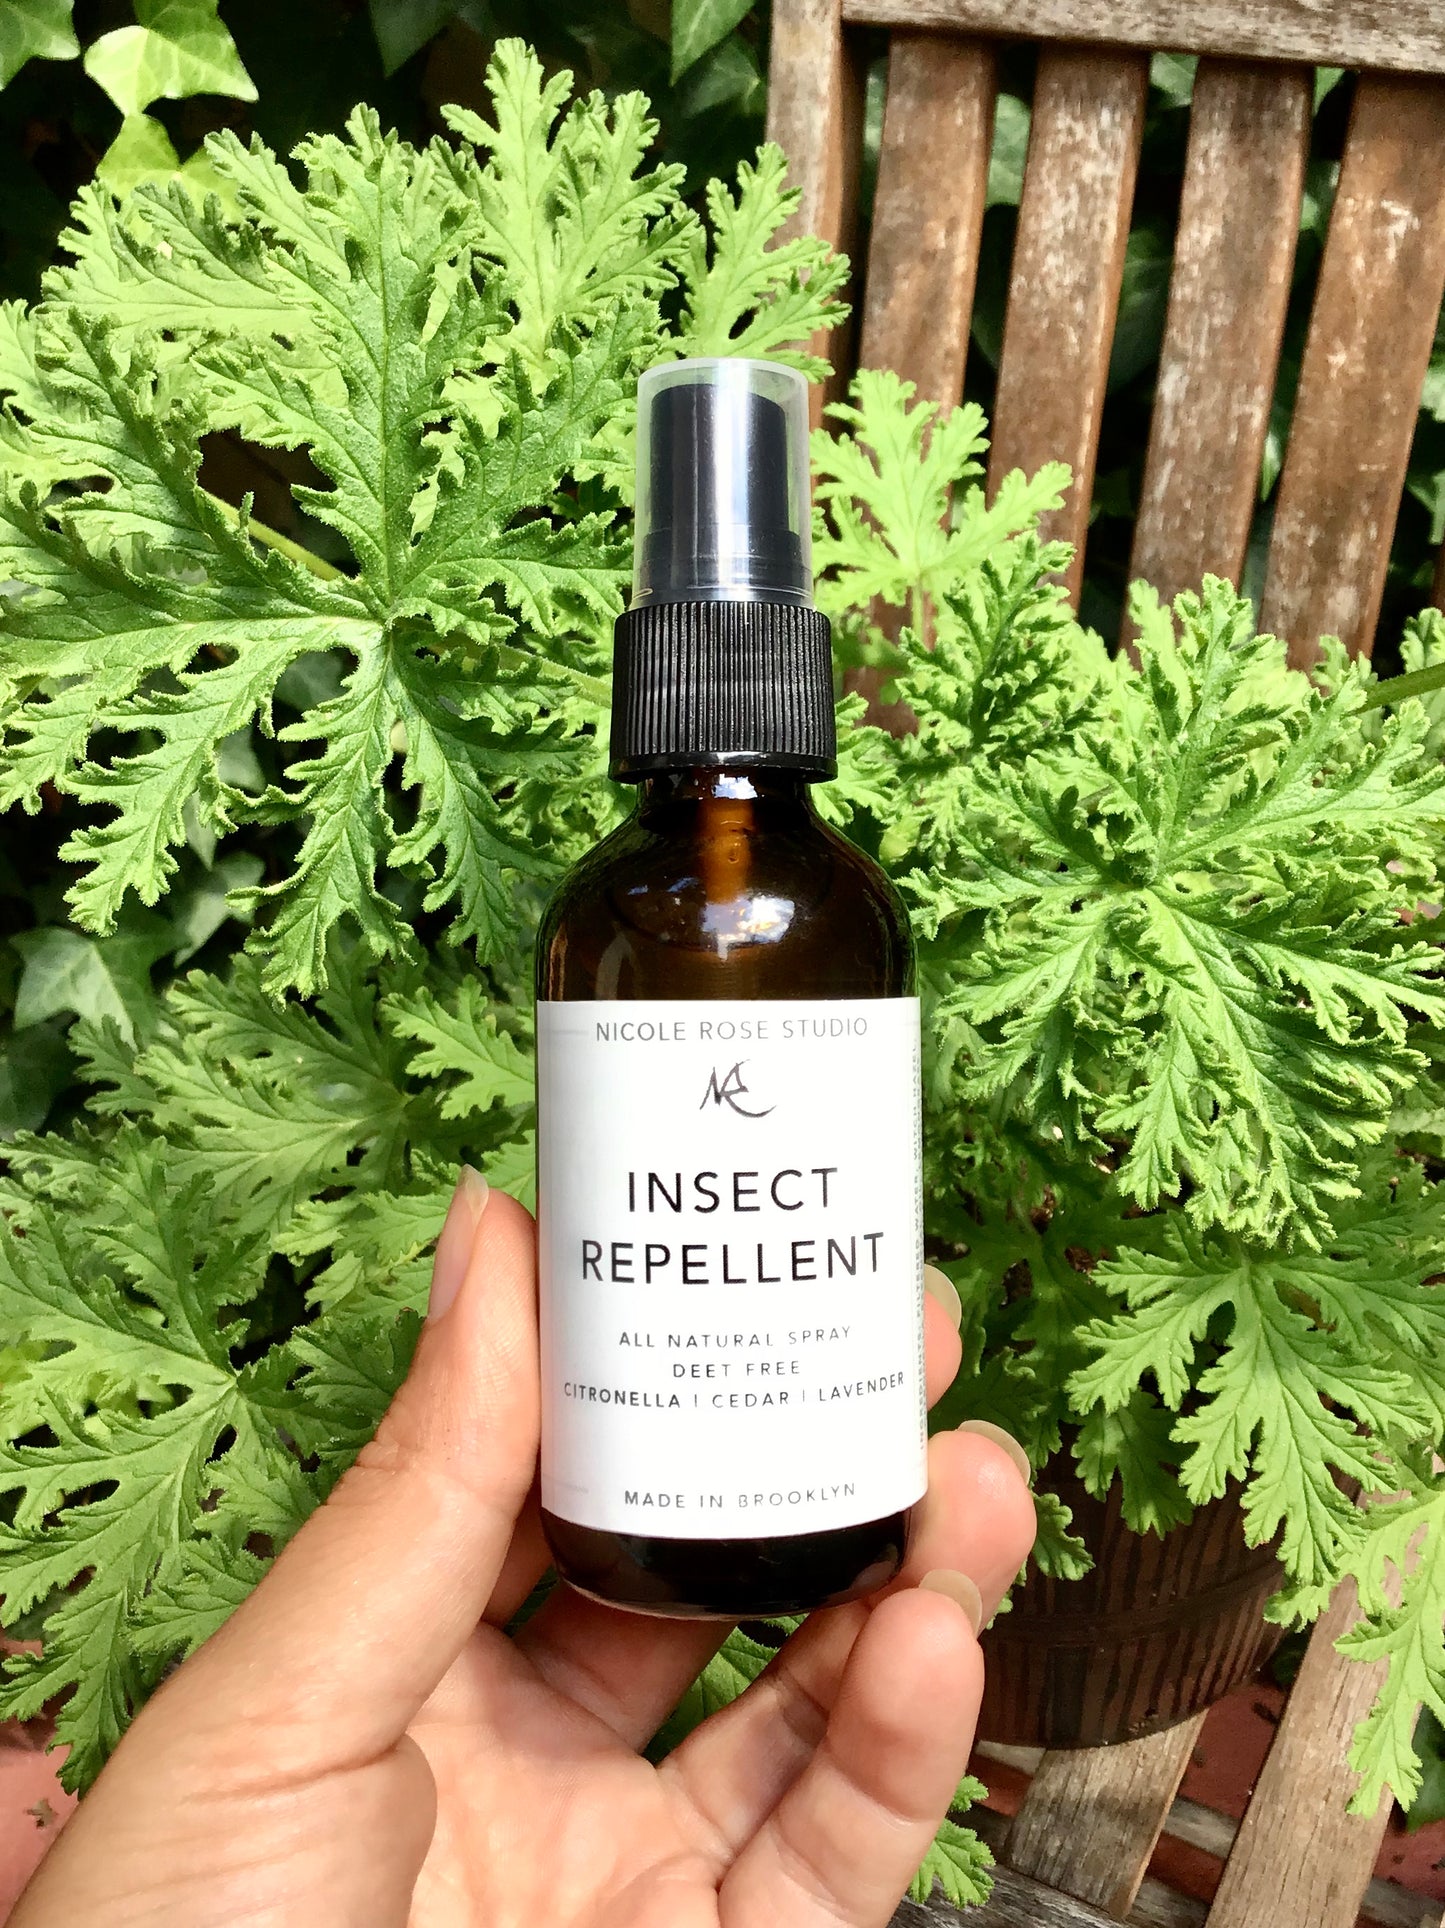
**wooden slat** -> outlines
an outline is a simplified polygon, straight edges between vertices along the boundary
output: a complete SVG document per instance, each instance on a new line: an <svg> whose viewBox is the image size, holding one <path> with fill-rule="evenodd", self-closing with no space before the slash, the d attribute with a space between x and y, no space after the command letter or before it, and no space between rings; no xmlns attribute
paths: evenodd
<svg viewBox="0 0 1445 1928"><path fill-rule="evenodd" d="M944 1924L961 1928L1110 1928L1109 1920L1094 1909L1003 1868L996 1873L993 1895L984 1906L961 1913L937 1897L925 1905L904 1901L893 1918L892 1928L943 1928Z"/></svg>
<svg viewBox="0 0 1445 1928"><path fill-rule="evenodd" d="M1237 1820L1184 1798L1176 1798L1164 1827L1164 1836L1193 1845L1223 1863L1231 1852L1239 1827ZM1389 1880L1377 1877L1371 1879L1362 1898L1361 1914L1376 1928L1438 1928L1435 1918L1439 1905Z"/></svg>
<svg viewBox="0 0 1445 1928"><path fill-rule="evenodd" d="M972 40L899 32L891 38L888 85L872 220L859 364L892 369L916 383L919 394L952 406L962 395L993 129L996 77L993 49Z"/></svg>
<svg viewBox="0 0 1445 1928"><path fill-rule="evenodd" d="M839 246L843 235L845 191L851 159L845 150L844 101L847 88L847 65L839 0L778 0L773 16L766 132L768 140L780 145L787 156L789 185L801 190L800 204L778 238L811 233Z"/></svg>
<svg viewBox="0 0 1445 1928"><path fill-rule="evenodd" d="M1288 303L1311 123L1311 75L1305 70L1205 60L1196 78L1167 319L1130 573L1153 584L1167 602L1183 588L1197 588L1206 572L1239 580L1251 527Z"/></svg>
<svg viewBox="0 0 1445 1928"><path fill-rule="evenodd" d="M1050 458L1068 461L1075 479L1062 509L1044 520L1045 534L1073 542L1076 556L1066 579L1072 596L1078 594L1098 439L1145 112L1149 63L1143 55L1106 55L1070 48L1048 48L1039 55L1031 128L994 414L989 489L1016 467L1032 472Z"/></svg>
<svg viewBox="0 0 1445 1928"><path fill-rule="evenodd" d="M995 1871L993 1896L982 1907L959 1911L937 1895L925 1905L904 1901L893 1918L893 1928L1116 1928L1109 1918L1091 1907L1004 1867ZM1152 1879L1147 1882L1130 1920L1130 1928L1205 1928L1206 1905L1193 1897L1177 1894Z"/></svg>
<svg viewBox="0 0 1445 1928"><path fill-rule="evenodd" d="M855 247L864 78L856 51L843 31L840 0L777 0L773 8L766 133L788 156L788 184L801 190L800 204L778 235L781 241L799 234L814 234L851 256ZM825 401L839 398L851 359L847 327L815 336L813 350L829 358L837 372L826 390L815 385L810 400L816 427Z"/></svg>
<svg viewBox="0 0 1445 1928"><path fill-rule="evenodd" d="M1130 1912L1204 1720L1203 1714L1154 1736L1109 1748L1046 1753L1031 1783L1008 1838L1006 1857L1010 1867L1099 1908L1108 1919L1122 1922Z"/></svg>
<svg viewBox="0 0 1445 1928"><path fill-rule="evenodd" d="M1354 1724L1368 1712L1379 1690L1385 1663L1362 1663L1339 1656L1334 1644L1358 1617L1353 1582L1342 1584L1316 1627L1225 1871L1208 1922L1214 1928L1353 1928L1375 1864L1389 1814L1388 1797L1373 1817L1351 1816L1345 1810L1355 1780L1346 1763L1346 1749Z"/></svg>
<svg viewBox="0 0 1445 1928"><path fill-rule="evenodd" d="M1313 662L1320 634L1338 634L1354 652L1370 652L1418 407L1445 282L1445 85L1366 76L1359 84L1313 312L1279 496L1262 615L1263 626L1288 638L1296 663Z"/></svg>
<svg viewBox="0 0 1445 1928"><path fill-rule="evenodd" d="M1437 0L844 0L844 16L847 22L1148 48L1391 71L1445 74L1445 37Z"/></svg>

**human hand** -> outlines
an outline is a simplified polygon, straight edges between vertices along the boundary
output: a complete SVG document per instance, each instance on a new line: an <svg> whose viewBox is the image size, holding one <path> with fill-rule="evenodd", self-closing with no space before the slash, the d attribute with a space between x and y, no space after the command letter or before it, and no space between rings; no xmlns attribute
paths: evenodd
<svg viewBox="0 0 1445 1928"><path fill-rule="evenodd" d="M437 1247L429 1315L410 1373L373 1440L238 1612L152 1697L22 1897L9 1928L237 1928L541 1928L799 1928L886 1923L965 1770L983 1681L977 1618L992 1614L1033 1540L1033 1505L1012 1456L989 1429L942 1434L930 1442L930 1480L903 1575L879 1597L813 1614L757 1682L654 1767L639 1754L722 1637L716 1623L643 1619L559 1588L513 1637L502 1630L549 1565L534 1491L539 1410L533 1225L523 1208L464 1174ZM939 1303L927 1302L930 1398L943 1391L958 1364L959 1341Z"/></svg>

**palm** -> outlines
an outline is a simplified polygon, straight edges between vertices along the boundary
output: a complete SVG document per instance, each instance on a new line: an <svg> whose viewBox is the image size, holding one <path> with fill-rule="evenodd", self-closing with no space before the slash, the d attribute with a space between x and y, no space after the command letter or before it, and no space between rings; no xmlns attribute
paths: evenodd
<svg viewBox="0 0 1445 1928"><path fill-rule="evenodd" d="M437 1829L415 1893L413 1928L490 1928L547 1921L561 1928L645 1928L656 1906L658 1928L691 1928L718 1922L717 1886L726 1865L713 1834L671 1772L659 1770L633 1750L606 1721L547 1683L503 1635L482 1628L412 1728L437 1780Z"/></svg>

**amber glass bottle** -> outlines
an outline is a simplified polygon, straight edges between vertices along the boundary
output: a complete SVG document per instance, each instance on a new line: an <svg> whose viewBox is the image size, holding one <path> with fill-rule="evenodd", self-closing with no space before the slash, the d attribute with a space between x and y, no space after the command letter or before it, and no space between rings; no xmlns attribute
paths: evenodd
<svg viewBox="0 0 1445 1928"><path fill-rule="evenodd" d="M832 694L827 625L811 606L807 553L806 392L800 378L771 364L678 363L644 378L640 400L638 584L619 629L612 751L614 773L640 787L636 814L577 867L551 903L538 943L539 1155L544 1387L543 1522L561 1574L591 1595L648 1612L730 1618L802 1610L880 1586L898 1569L923 1470L917 1012L907 920L883 873L815 814L809 787L833 769Z"/></svg>

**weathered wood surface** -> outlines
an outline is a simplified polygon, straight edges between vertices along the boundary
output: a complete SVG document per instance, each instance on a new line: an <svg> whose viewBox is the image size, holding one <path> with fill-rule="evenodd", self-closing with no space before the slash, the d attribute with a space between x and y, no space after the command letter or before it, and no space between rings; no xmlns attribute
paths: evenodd
<svg viewBox="0 0 1445 1928"><path fill-rule="evenodd" d="M994 1893L984 1906L960 1912L936 1894L927 1904L903 1902L893 1919L893 1928L1117 1928L1117 1924L1096 1909L1006 1868L996 1870ZM1129 1920L1130 1928L1204 1928L1207 1912L1205 1904L1192 1897L1175 1894L1156 1881L1149 1880Z"/></svg>
<svg viewBox="0 0 1445 1928"><path fill-rule="evenodd" d="M783 0L773 14L766 133L788 156L788 183L802 192L799 205L778 236L781 241L798 234L815 234L849 255L854 254L863 103L863 77L856 52L843 33L840 0ZM847 331L820 332L812 345L841 371L847 369L851 356ZM846 380L841 373L826 393L815 386L810 399L816 425L825 400L834 399Z"/></svg>
<svg viewBox="0 0 1445 1928"><path fill-rule="evenodd" d="M1126 46L1390 71L1445 74L1445 36L1438 0L844 0L844 18L851 23Z"/></svg>
<svg viewBox="0 0 1445 1928"><path fill-rule="evenodd" d="M1374 1876L1366 1887L1360 1913L1376 1928L1438 1928L1439 1904L1394 1882ZM1184 1798L1176 1798L1162 1832L1170 1838L1190 1844L1217 1858L1222 1863L1228 1859L1240 1824L1228 1816ZM1342 1752L1348 1743L1348 1737L1342 1735L1339 1742Z"/></svg>
<svg viewBox="0 0 1445 1928"><path fill-rule="evenodd" d="M1295 662L1313 662L1320 634L1339 634L1354 653L1371 650L1420 396L1445 285L1445 85L1368 76L1359 83L1308 337L1277 507L1262 613L1262 626L1288 638Z"/></svg>
<svg viewBox="0 0 1445 1928"><path fill-rule="evenodd" d="M1200 62L1191 108L1190 137L1150 439L1129 575L1149 581L1166 601L1211 573L1238 581L1247 550L1290 290L1311 123L1312 79L1307 70L1211 60Z"/></svg>
<svg viewBox="0 0 1445 1928"><path fill-rule="evenodd" d="M1130 1913L1206 1716L1201 1715L1151 1737L1109 1748L1045 1753L1005 1843L1005 1858L1011 1868L1097 1907L1109 1920L1124 1921Z"/></svg>
<svg viewBox="0 0 1445 1928"><path fill-rule="evenodd" d="M1075 477L1062 509L1044 520L1044 533L1076 545L1067 579L1071 596L1078 594L1101 418L1144 120L1149 61L1141 54L1104 55L1070 48L1046 48L1040 55L994 414L989 489L1016 467L1032 472L1051 458L1068 461Z"/></svg>
<svg viewBox="0 0 1445 1928"><path fill-rule="evenodd" d="M1277 1733L1236 1839L1209 1917L1210 1928L1353 1928L1373 1871L1389 1813L1387 1798L1373 1817L1351 1816L1345 1811L1355 1780L1344 1758L1349 1734L1375 1701L1385 1665L1347 1660L1335 1651L1335 1642L1358 1617L1353 1582L1342 1584L1314 1630Z"/></svg>
<svg viewBox="0 0 1445 1928"><path fill-rule="evenodd" d="M992 139L996 87L993 49L973 40L899 32L890 41L886 102L870 237L859 361L862 366L892 369L917 384L919 394L952 406L962 394Z"/></svg>

